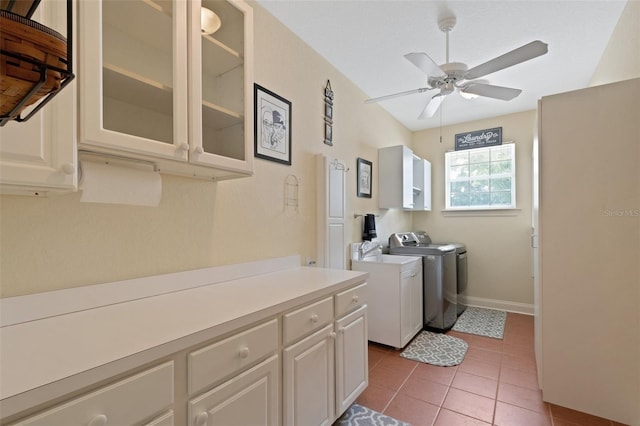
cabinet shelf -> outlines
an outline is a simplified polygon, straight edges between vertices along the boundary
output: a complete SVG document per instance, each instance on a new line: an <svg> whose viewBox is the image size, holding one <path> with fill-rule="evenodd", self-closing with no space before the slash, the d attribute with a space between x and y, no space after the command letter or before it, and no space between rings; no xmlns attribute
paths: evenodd
<svg viewBox="0 0 640 426"><path fill-rule="evenodd" d="M244 120L244 115L207 101L203 101L203 122L205 126L217 129L223 129L237 125L243 124Z"/></svg>
<svg viewBox="0 0 640 426"><path fill-rule="evenodd" d="M172 114L172 87L166 85L111 64L105 64L103 68L104 87L109 87L109 96L115 99L169 116ZM209 128L222 129L243 123L244 114L207 101L203 101L203 120Z"/></svg>
<svg viewBox="0 0 640 426"><path fill-rule="evenodd" d="M109 89L109 96L120 101L171 116L173 107L173 89L170 87L111 64L104 64L103 69L103 79L104 87Z"/></svg>

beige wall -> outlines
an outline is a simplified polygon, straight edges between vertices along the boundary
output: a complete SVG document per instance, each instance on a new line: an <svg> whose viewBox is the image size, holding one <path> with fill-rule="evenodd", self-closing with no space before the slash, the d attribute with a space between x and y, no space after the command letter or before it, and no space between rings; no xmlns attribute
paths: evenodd
<svg viewBox="0 0 640 426"><path fill-rule="evenodd" d="M2 195L0 202L0 296L5 297L204 267L296 254L316 259L316 187L314 154L322 153L340 158L349 165L349 211L377 213L377 198L367 199L355 197L355 164L358 156L375 161L378 146L410 143L411 133L379 107L364 104L365 95L316 53L294 36L259 6L253 3L255 17L255 81L292 102L293 130L292 166L256 159L254 177L214 183L164 175L161 206L154 208L79 203L79 193L44 199ZM323 91L329 78L335 93L334 147L323 145ZM300 179L300 214L285 213L283 201L284 180L291 173ZM382 229L410 228L411 214L397 211L384 214L378 226ZM347 221L347 240L360 240L361 218ZM373 181L377 181L375 163Z"/></svg>
<svg viewBox="0 0 640 426"><path fill-rule="evenodd" d="M414 153L432 162L432 212L414 213L413 228L427 230L434 240L463 242L467 245L469 274L468 293L469 303L523 311L532 313L533 298L531 249L530 238L532 228L531 211L532 153L533 133L536 123L535 110L509 115L418 132L414 134L412 145ZM454 149L454 134L494 127L503 127L503 142L512 141L516 143L516 210L505 212L482 211L477 213L457 212L443 213L445 202L445 184L444 161L445 152ZM442 143L438 142L442 133Z"/></svg>
<svg viewBox="0 0 640 426"><path fill-rule="evenodd" d="M589 86L592 86L635 78L640 77L640 32L639 28L640 22L640 0L629 0L609 41L597 68L596 69Z"/></svg>

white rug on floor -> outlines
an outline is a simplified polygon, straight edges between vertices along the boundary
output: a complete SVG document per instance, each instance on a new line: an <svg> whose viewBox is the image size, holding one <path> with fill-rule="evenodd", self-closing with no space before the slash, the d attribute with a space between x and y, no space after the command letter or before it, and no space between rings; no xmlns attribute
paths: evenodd
<svg viewBox="0 0 640 426"><path fill-rule="evenodd" d="M469 345L461 339L451 336L426 331L422 331L407 347L401 354L402 357L413 360L438 366L454 366L459 364L463 361Z"/></svg>
<svg viewBox="0 0 640 426"><path fill-rule="evenodd" d="M411 426L407 423L405 423L360 405L353 403L349 408L334 424L334 426Z"/></svg>
<svg viewBox="0 0 640 426"><path fill-rule="evenodd" d="M452 330L465 333L473 334L490 337L498 339L503 339L505 322L507 313L503 311L474 307L468 307L457 320Z"/></svg>

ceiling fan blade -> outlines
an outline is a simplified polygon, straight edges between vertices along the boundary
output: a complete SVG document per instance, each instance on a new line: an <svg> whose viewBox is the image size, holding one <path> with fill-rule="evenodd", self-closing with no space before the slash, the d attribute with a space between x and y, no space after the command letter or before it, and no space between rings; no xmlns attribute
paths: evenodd
<svg viewBox="0 0 640 426"><path fill-rule="evenodd" d="M418 117L418 119L424 119L432 117L436 112L440 106L445 96L439 93L434 95L427 104L422 112Z"/></svg>
<svg viewBox="0 0 640 426"><path fill-rule="evenodd" d="M465 75L465 79L469 80L478 78L506 68L526 61L545 54L548 52L548 45L538 40L536 40L509 52L468 70Z"/></svg>
<svg viewBox="0 0 640 426"><path fill-rule="evenodd" d="M472 82L465 85L461 89L462 92L497 99L508 101L518 96L523 90L493 85L474 83Z"/></svg>
<svg viewBox="0 0 640 426"><path fill-rule="evenodd" d="M442 70L426 53L420 52L415 52L404 55L404 57L425 73L428 77L445 77L446 75Z"/></svg>
<svg viewBox="0 0 640 426"><path fill-rule="evenodd" d="M383 96L369 99L365 100L365 103L373 103L386 100L395 98L412 94L417 93L421 93L431 89L425 87L397 93Z"/></svg>

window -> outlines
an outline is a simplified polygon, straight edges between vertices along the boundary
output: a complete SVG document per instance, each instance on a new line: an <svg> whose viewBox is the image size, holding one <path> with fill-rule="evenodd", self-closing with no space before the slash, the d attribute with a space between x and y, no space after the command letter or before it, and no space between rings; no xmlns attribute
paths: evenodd
<svg viewBox="0 0 640 426"><path fill-rule="evenodd" d="M450 152L445 153L446 187L446 210L452 210L510 209L516 207L515 190L515 145L511 143L504 145Z"/></svg>

